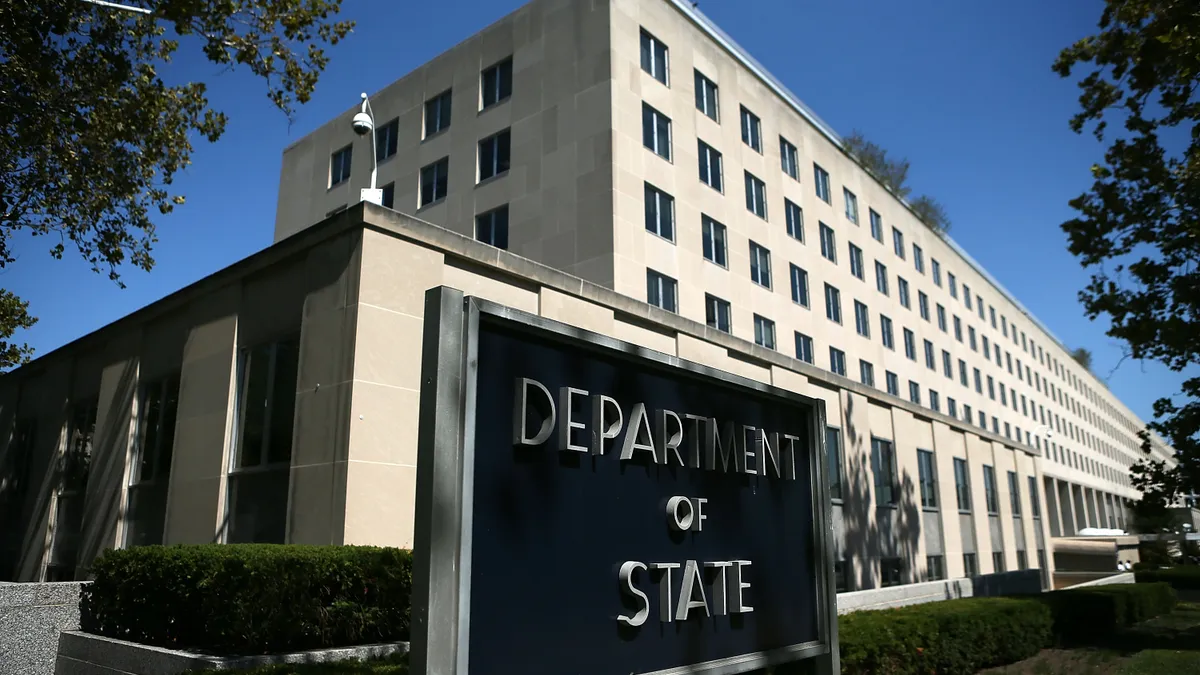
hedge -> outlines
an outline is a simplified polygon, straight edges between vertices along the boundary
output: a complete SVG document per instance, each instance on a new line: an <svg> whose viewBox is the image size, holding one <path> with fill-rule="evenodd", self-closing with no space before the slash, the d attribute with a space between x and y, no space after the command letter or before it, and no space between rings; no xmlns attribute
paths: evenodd
<svg viewBox="0 0 1200 675"><path fill-rule="evenodd" d="M91 566L95 581L84 588L81 606L81 627L87 632L150 645L228 655L286 652L408 639L411 584L411 553L400 549L345 546L257 545L196 545L192 546L151 546L107 551Z"/></svg>
<svg viewBox="0 0 1200 675"><path fill-rule="evenodd" d="M1061 644L1082 644L1109 637L1120 629L1171 611L1176 603L1175 592L1166 584L1115 584L1057 591L1045 594L1039 598L1050 607L1054 617L1054 633Z"/></svg>
<svg viewBox="0 0 1200 675"><path fill-rule="evenodd" d="M1177 590L1200 590L1200 566L1192 565L1184 565L1165 569L1140 569L1135 574L1135 578L1138 583L1145 583L1164 582Z"/></svg>

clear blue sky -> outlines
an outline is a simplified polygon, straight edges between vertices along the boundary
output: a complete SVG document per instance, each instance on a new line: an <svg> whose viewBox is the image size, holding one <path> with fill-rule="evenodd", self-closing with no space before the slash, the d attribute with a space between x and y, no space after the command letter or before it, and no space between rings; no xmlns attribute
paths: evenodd
<svg viewBox="0 0 1200 675"><path fill-rule="evenodd" d="M939 0L814 2L807 0L704 0L699 6L841 134L858 128L888 149L912 160L911 184L943 201L954 223L952 236L1069 346L1085 346L1095 354L1095 370L1103 379L1121 358L1120 345L1104 335L1105 325L1087 321L1075 295L1088 278L1067 250L1059 224L1073 215L1066 202L1089 186L1089 166L1103 155L1094 137L1073 135L1066 123L1076 107L1077 88L1050 72L1058 50L1094 31L1102 6L1100 0L957 2ZM192 167L176 182L188 204L159 221L158 265L151 274L129 269L123 291L73 257L55 263L46 253L54 241L21 238L15 249L21 259L0 282L31 301L41 323L21 336L43 354L271 244L282 148L356 103L360 91L374 92L522 4L522 0L442 0L415 13L410 3L346 1L344 15L359 22L348 40L331 51L332 61L309 104L300 110L293 125L267 102L263 84L247 75L228 74L194 56L183 55L167 72L169 78L207 80L212 102L231 117L226 135L214 146L198 139ZM1158 365L1126 361L1109 380L1111 388L1143 419L1149 418L1153 399L1177 391L1181 378Z"/></svg>

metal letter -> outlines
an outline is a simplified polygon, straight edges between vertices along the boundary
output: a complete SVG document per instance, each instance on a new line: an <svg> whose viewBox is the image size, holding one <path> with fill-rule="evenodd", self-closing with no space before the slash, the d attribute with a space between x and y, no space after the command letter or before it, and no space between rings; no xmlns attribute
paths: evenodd
<svg viewBox="0 0 1200 675"><path fill-rule="evenodd" d="M588 452L588 447L581 445L576 445L571 443L571 433L573 429L584 429L586 424L572 421L574 408L572 397L580 395L587 396L588 391L569 387L559 387L559 408L562 414L559 418L560 449L564 451Z"/></svg>
<svg viewBox="0 0 1200 675"><path fill-rule="evenodd" d="M696 608L703 608L706 616L711 616L706 600L698 566L695 560L687 560L685 565L675 618L680 621L687 620L690 610ZM699 592L699 599L693 599L693 593Z"/></svg>
<svg viewBox="0 0 1200 675"><path fill-rule="evenodd" d="M591 455L603 455L605 451L605 440L617 438L623 426L623 414L619 405L616 400L605 395L594 395L592 400ZM606 422L605 411L606 405L616 410L616 420L610 423Z"/></svg>
<svg viewBox="0 0 1200 675"><path fill-rule="evenodd" d="M769 474L768 467L773 468L776 477L781 477L779 458L779 434L775 431L768 436L765 431L760 430L761 436L762 451L760 456L759 473L765 477Z"/></svg>
<svg viewBox="0 0 1200 675"><path fill-rule="evenodd" d="M744 473L753 474L757 473L756 467L750 465L755 457L759 439L760 430L752 426L743 425L741 439L742 443L741 452L737 454L738 462L737 470ZM747 441L746 436L746 432L750 432L751 440Z"/></svg>
<svg viewBox="0 0 1200 675"><path fill-rule="evenodd" d="M702 523L707 518L703 511L703 506L709 500L706 498L695 498L691 500L692 502L693 510L696 516L693 527L694 531L702 531Z"/></svg>
<svg viewBox="0 0 1200 675"><path fill-rule="evenodd" d="M784 442L779 445L782 464L783 479L796 480L797 476L796 471L796 444L800 439L796 436L785 433L781 435Z"/></svg>
<svg viewBox="0 0 1200 675"><path fill-rule="evenodd" d="M741 560L733 561L733 574L729 586L729 594L732 601L732 605L730 609L730 613L748 613L753 612L753 608L745 604L744 589L750 588L750 583L743 581L744 573L743 568L747 568L751 565L751 561Z"/></svg>
<svg viewBox="0 0 1200 675"><path fill-rule="evenodd" d="M658 411L657 420L659 463L664 465L668 463L668 453L673 453L680 466L687 466L679 452L683 437L683 425L678 415L670 410L663 409Z"/></svg>
<svg viewBox="0 0 1200 675"><path fill-rule="evenodd" d="M553 431L555 423L555 407L553 399L548 389L538 381L527 378L517 378L515 384L513 428L513 444L533 446L540 445L548 440ZM542 393L545 405L549 411L549 415L543 419L541 427L535 436L529 437L527 426L527 412L530 401L528 396L531 385Z"/></svg>
<svg viewBox="0 0 1200 675"><path fill-rule="evenodd" d="M706 436L707 445L705 470L730 472L731 469L736 470L738 461L738 439L733 422L727 422L719 429L716 418L709 418L708 423L708 432ZM720 460L720 464L718 468L718 460Z"/></svg>
<svg viewBox="0 0 1200 675"><path fill-rule="evenodd" d="M708 419L707 417L690 414L685 413L684 417L692 423L692 430L689 436L690 441L689 445L690 449L690 453L687 466L691 468L700 468L704 440L707 429Z"/></svg>
<svg viewBox="0 0 1200 675"><path fill-rule="evenodd" d="M734 564L728 561L716 561L714 562L705 562L704 567L717 570L712 585L712 590L714 598L712 614L718 616L729 614L728 595L728 583L726 569Z"/></svg>
<svg viewBox="0 0 1200 675"><path fill-rule="evenodd" d="M619 576L622 592L625 595L638 598L639 610L631 617L622 614L617 617L618 621L633 626L640 626L646 622L649 612L649 603L648 596L634 585L632 576L635 570L647 570L646 564L636 561L626 561L620 568Z"/></svg>
<svg viewBox="0 0 1200 675"><path fill-rule="evenodd" d="M691 501L687 497L681 496L673 496L668 500L666 508L669 526L676 531L686 531L693 528L696 515ZM680 514L680 504L687 504L687 511L682 517Z"/></svg>
<svg viewBox="0 0 1200 675"><path fill-rule="evenodd" d="M671 594L671 570L676 569L680 567L679 563L650 563L649 568L653 570L664 570L664 577L659 581L660 591L660 621L665 622L669 622L673 621Z"/></svg>
<svg viewBox="0 0 1200 675"><path fill-rule="evenodd" d="M621 461L631 459L634 451L644 451L649 452L655 463L658 463L658 456L653 444L653 437L650 427L644 403L639 402L633 406L620 457ZM639 442L644 430L644 442Z"/></svg>

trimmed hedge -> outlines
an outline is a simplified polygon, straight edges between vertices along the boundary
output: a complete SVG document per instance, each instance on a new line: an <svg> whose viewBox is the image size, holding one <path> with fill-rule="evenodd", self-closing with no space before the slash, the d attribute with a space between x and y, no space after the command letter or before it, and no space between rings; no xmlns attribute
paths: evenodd
<svg viewBox="0 0 1200 675"><path fill-rule="evenodd" d="M196 545L192 546L150 546L108 551L92 564L93 583L84 588L81 606L81 626L87 632L145 644L229 655L275 653L408 639L411 586L411 553L405 550L373 547L276 545Z"/></svg>
<svg viewBox="0 0 1200 675"><path fill-rule="evenodd" d="M1161 582L1169 584L1173 588L1179 590L1200 590L1200 566L1190 565L1184 565L1165 569L1143 569L1136 571L1135 578L1138 583L1150 583Z"/></svg>
<svg viewBox="0 0 1200 675"><path fill-rule="evenodd" d="M856 612L838 617L841 666L843 674L920 675L935 672L940 675L971 674L985 668L1013 663L1034 655L1052 641L1052 616L1048 606L1033 599L1005 598L974 598L925 604L894 609Z"/></svg>
<svg viewBox="0 0 1200 675"><path fill-rule="evenodd" d="M1041 598L1051 609L1054 616L1054 632L1061 644L1082 644L1111 636L1120 629L1171 611L1176 603L1175 592L1166 584L1113 584L1072 590L1068 589L1044 594Z"/></svg>

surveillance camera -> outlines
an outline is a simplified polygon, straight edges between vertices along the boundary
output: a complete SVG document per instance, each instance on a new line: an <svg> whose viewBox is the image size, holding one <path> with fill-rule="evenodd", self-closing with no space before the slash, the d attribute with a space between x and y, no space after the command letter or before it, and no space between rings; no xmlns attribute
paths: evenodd
<svg viewBox="0 0 1200 675"><path fill-rule="evenodd" d="M352 121L352 127L355 133L360 136L370 133L373 129L373 122L370 116L365 112L360 112L355 115Z"/></svg>

